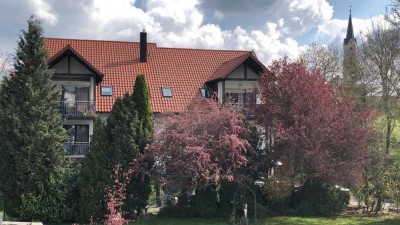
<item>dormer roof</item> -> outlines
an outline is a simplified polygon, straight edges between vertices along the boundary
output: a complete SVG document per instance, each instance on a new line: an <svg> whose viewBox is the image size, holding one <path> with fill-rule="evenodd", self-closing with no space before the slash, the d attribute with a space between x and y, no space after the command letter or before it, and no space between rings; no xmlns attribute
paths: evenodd
<svg viewBox="0 0 400 225"><path fill-rule="evenodd" d="M49 64L53 63L68 51L73 54L98 74L103 76L101 83L96 89L96 111L109 113L117 97L121 97L127 92L132 93L136 76L140 74L144 75L149 87L152 112L183 112L191 101L199 92L199 88L209 81L225 77L231 71L242 63L246 62L257 72L266 71L266 67L257 59L253 51L223 50L172 48L159 47L154 43L147 43L147 63L140 63L139 42L108 41L52 38L45 38L45 47L49 53ZM113 86L113 96L102 96L100 85ZM169 87L172 93L172 97L162 97L162 87Z"/></svg>

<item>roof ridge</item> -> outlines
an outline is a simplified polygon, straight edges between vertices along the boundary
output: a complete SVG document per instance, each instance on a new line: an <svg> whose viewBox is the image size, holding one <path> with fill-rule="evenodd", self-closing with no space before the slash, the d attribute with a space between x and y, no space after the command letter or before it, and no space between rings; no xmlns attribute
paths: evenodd
<svg viewBox="0 0 400 225"><path fill-rule="evenodd" d="M138 41L127 41L111 40L107 40L93 39L89 39L71 38L67 38L49 37L45 37L45 39L61 40L74 41L87 41L104 42L108 42L125 43L135 43L140 44L140 42ZM152 44L156 45L156 43L152 42L147 42L147 44Z"/></svg>
<svg viewBox="0 0 400 225"><path fill-rule="evenodd" d="M250 51L248 54L241 55L235 58L229 60L222 63L221 66L224 64L231 62L238 59L242 57L250 57L252 55Z"/></svg>
<svg viewBox="0 0 400 225"><path fill-rule="evenodd" d="M216 51L233 52L251 52L251 49L250 51L248 50L236 50L220 49L216 49L200 48L185 48L179 47L181 48L171 47L163 47L157 46L158 49L172 49L189 50L197 50L212 51Z"/></svg>

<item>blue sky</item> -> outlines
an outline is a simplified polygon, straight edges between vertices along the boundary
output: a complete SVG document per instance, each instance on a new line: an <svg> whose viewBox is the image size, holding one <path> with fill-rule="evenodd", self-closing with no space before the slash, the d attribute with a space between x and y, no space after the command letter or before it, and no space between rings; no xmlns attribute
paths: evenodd
<svg viewBox="0 0 400 225"><path fill-rule="evenodd" d="M352 5L353 22L356 36L361 32L367 31L372 19L382 19L385 12L385 7L391 4L391 0L213 0L82 0L18 0L0 0L0 52L13 53L21 29L26 29L26 21L31 14L36 14L42 21L46 36L52 37L133 41L138 41L140 31L144 29L148 32L148 41L155 42L158 46L196 48L254 50L262 62L268 64L271 60L279 58L285 55L294 58L298 56L305 45L315 42L324 44L335 43L340 47L345 34L349 12L349 5Z"/></svg>

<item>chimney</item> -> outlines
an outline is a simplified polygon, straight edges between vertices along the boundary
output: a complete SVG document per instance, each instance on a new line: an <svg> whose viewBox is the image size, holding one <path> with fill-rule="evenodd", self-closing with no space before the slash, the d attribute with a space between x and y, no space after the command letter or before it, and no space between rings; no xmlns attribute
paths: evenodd
<svg viewBox="0 0 400 225"><path fill-rule="evenodd" d="M144 29L141 33L140 31L140 62L147 62L147 34Z"/></svg>

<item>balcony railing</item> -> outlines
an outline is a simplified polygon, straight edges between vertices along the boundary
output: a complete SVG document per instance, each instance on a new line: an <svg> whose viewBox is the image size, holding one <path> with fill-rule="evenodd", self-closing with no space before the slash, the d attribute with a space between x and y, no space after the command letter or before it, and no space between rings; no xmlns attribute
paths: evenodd
<svg viewBox="0 0 400 225"><path fill-rule="evenodd" d="M64 144L64 148L66 153L66 157L70 157L81 158L86 156L86 155L89 151L89 142L67 142L65 143Z"/></svg>
<svg viewBox="0 0 400 225"><path fill-rule="evenodd" d="M94 117L95 115L96 109L95 102L93 101L60 101L59 107L60 111L61 114L66 117Z"/></svg>
<svg viewBox="0 0 400 225"><path fill-rule="evenodd" d="M254 116L253 111L251 108L253 105L252 103L242 103L234 102L236 103L229 102L231 103L226 103L223 105L228 105L232 106L237 107L237 108L244 116L248 117L252 117Z"/></svg>

